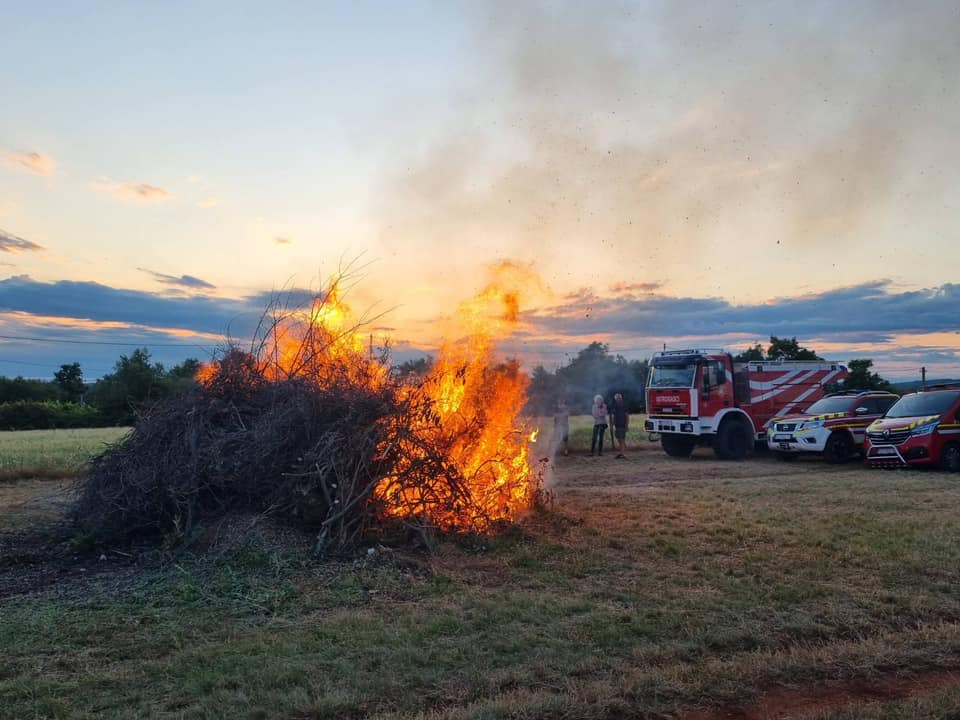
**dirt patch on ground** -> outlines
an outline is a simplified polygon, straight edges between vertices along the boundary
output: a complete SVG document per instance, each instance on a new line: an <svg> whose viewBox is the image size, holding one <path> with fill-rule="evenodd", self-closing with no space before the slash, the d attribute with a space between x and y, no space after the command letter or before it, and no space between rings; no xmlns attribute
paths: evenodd
<svg viewBox="0 0 960 720"><path fill-rule="evenodd" d="M671 458L665 455L658 443L643 443L627 450L626 459L616 459L615 454L605 453L602 457L583 454L555 457L550 464L550 486L557 491L568 489L608 489L613 492L635 493L659 484L710 481L727 482L767 480L778 482L801 482L812 477L828 474L849 478L851 474L862 474L865 480L877 480L877 471L868 469L855 460L843 465L828 465L818 457L802 458L792 462L781 461L766 453L760 453L744 461L724 461L717 458L711 450L699 447L689 459Z"/></svg>
<svg viewBox="0 0 960 720"><path fill-rule="evenodd" d="M134 576L143 562L142 553L112 550L103 552L78 550L63 527L47 527L42 530L34 529L16 532L0 533L0 600L20 595L33 594L50 590L81 592L95 581L102 586L106 583L124 584Z"/></svg>
<svg viewBox="0 0 960 720"><path fill-rule="evenodd" d="M940 671L910 677L892 676L870 680L857 680L814 687L773 689L763 693L758 701L748 706L693 710L679 716L681 720L795 720L873 703L888 702L929 695L960 686L960 671Z"/></svg>

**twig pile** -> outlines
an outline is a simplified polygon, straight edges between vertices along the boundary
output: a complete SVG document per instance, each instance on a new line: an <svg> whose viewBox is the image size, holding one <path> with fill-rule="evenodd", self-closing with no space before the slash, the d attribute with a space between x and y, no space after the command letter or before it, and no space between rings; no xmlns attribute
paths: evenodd
<svg viewBox="0 0 960 720"><path fill-rule="evenodd" d="M80 528L103 542L116 543L144 537L165 538L174 542L190 538L204 523L236 510L269 513L317 530L319 551L344 551L354 547L373 526L391 518L427 538L436 530L489 527L488 509L503 501L481 496L492 490L476 483L451 461L452 448L467 446L478 435L485 418L475 415L442 421L425 394L412 391L389 373L383 359L343 341L345 335L319 322L289 322L289 313L275 314L250 353L232 348L205 369L201 386L145 413L125 440L96 459L81 482L74 517ZM315 300L309 312L324 313L330 295ZM402 512L388 506L390 497L410 499ZM462 528L436 521L444 517L466 517ZM496 387L498 369L492 368L486 388Z"/></svg>

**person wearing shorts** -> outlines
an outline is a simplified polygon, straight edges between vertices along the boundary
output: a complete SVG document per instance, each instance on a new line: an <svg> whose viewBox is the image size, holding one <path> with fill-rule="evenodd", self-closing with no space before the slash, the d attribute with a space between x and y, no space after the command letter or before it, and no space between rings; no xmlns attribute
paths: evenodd
<svg viewBox="0 0 960 720"><path fill-rule="evenodd" d="M621 393L615 393L612 403L609 408L610 424L613 427L615 442L618 453L615 457L618 459L625 459L625 440L629 424L629 415L627 411L627 406Z"/></svg>

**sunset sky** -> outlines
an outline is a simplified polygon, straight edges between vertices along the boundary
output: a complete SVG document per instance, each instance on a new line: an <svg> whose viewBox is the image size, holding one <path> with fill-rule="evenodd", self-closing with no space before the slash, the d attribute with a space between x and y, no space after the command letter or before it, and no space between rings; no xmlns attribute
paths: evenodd
<svg viewBox="0 0 960 720"><path fill-rule="evenodd" d="M4 56L0 76L0 374L48 377L63 362L80 361L89 379L109 371L118 356L144 344L163 362L206 356L228 335L245 340L273 290L314 289L343 263L355 262L360 278L347 297L353 308L378 317L374 329L391 335L400 358L430 352L440 339L439 319L485 285L489 266L506 261L532 274L519 329L501 349L552 369L595 339L629 358L644 358L663 345L742 348L772 335L793 336L833 360L872 357L881 373L895 379L960 375L960 7L954 2L703 2L417 2L2 3Z"/></svg>

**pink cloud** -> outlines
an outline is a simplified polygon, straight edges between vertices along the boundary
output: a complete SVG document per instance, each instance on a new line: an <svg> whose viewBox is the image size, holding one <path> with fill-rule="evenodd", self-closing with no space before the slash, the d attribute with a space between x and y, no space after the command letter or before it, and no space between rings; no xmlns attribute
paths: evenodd
<svg viewBox="0 0 960 720"><path fill-rule="evenodd" d="M174 196L172 192L151 184L139 182L118 182L104 178L94 183L95 188L109 193L119 200L147 203L161 203L171 200Z"/></svg>
<svg viewBox="0 0 960 720"><path fill-rule="evenodd" d="M50 176L55 173L56 163L51 157L43 153L37 152L26 152L8 151L2 154L6 164L42 176Z"/></svg>

